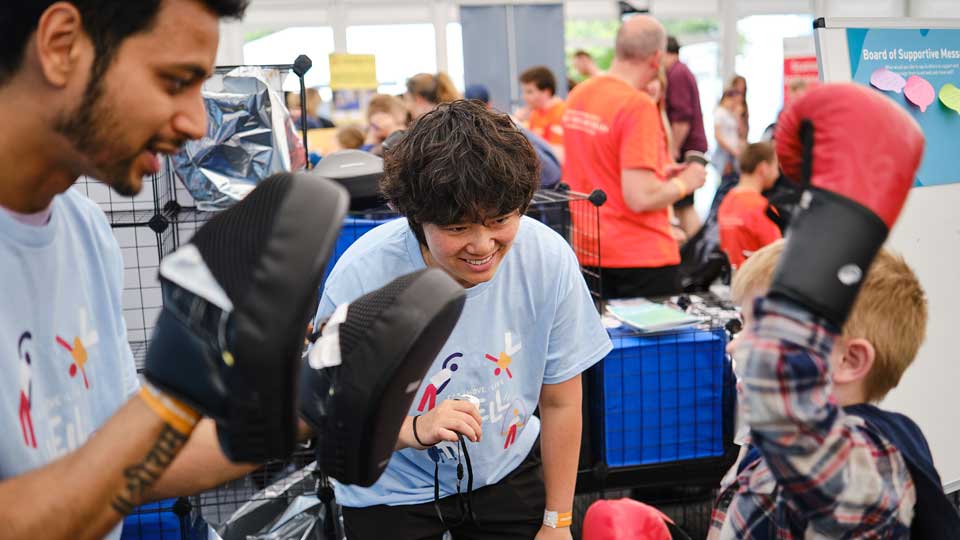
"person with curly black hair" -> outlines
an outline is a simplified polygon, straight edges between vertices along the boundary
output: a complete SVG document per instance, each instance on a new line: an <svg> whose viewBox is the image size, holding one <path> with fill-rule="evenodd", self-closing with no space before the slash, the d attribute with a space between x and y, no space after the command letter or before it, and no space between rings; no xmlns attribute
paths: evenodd
<svg viewBox="0 0 960 540"><path fill-rule="evenodd" d="M398 439L397 450L379 481L370 488L336 485L337 502L344 506L344 521L348 538L439 538L447 530L456 538L568 539L580 444L581 422L581 373L606 355L612 349L572 250L562 237L543 224L524 216L539 181L538 159L526 137L508 116L487 109L481 102L463 100L442 104L416 121L403 138L386 152L382 194L405 217L378 227L357 240L338 261L325 284L317 320L327 317L339 306L385 284L392 278L427 267L442 268L466 289L467 300L459 322L419 388Z"/></svg>

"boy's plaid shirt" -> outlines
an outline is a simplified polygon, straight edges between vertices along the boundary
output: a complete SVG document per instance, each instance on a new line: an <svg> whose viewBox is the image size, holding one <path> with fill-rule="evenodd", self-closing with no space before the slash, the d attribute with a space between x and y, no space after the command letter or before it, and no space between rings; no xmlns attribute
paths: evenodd
<svg viewBox="0 0 960 540"><path fill-rule="evenodd" d="M821 320L796 305L782 301L763 299L756 301L751 335L744 336L741 348L745 362L742 372L744 413L751 430L751 442L763 455L736 474L736 469L725 478L713 513L708 540L745 539L907 539L917 493L902 453L866 426L861 418L844 414L833 398L828 359L837 335Z"/></svg>

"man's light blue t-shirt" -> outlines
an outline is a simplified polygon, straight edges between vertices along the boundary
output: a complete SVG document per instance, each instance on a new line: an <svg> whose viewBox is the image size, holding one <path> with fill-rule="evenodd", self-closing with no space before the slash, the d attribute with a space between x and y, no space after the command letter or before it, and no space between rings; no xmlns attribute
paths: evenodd
<svg viewBox="0 0 960 540"><path fill-rule="evenodd" d="M49 223L40 227L22 223L0 208L0 373L0 467L0 480L8 479L44 465L80 447L95 430L105 423L138 387L134 361L127 341L121 303L123 264L119 248L102 211L91 201L72 189L53 199ZM119 525L108 537L119 538Z"/></svg>
<svg viewBox="0 0 960 540"><path fill-rule="evenodd" d="M557 384L571 379L604 357L612 347L583 279L574 253L562 237L538 221L523 217L513 245L491 281L466 289L467 299L460 320L420 386L408 415L423 414L444 400L467 393L479 399L484 438L478 443L467 442L474 473L474 489L497 483L516 468L530 452L539 435L540 421L534 414L543 384ZM337 263L326 282L317 319L329 317L337 305L351 301L382 286L398 276L426 268L417 239L404 218L374 228L352 245ZM405 449L395 453L381 479L370 488L336 485L336 501L347 507L418 504L433 501L434 461L440 462L440 497L456 494L456 450L453 444L443 443L427 451Z"/></svg>

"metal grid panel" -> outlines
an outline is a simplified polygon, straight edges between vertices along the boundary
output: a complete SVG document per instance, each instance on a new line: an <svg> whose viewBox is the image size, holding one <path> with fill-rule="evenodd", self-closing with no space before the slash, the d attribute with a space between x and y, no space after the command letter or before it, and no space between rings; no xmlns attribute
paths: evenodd
<svg viewBox="0 0 960 540"><path fill-rule="evenodd" d="M170 226L169 219L163 212L174 196L172 176L168 164L164 159L162 170L158 174L144 177L142 190L135 197L126 197L113 192L107 185L87 177L81 177L73 187L95 202L105 213L120 248L124 267L122 301L122 307L128 338L138 369L142 367L146 346L162 305L158 275L160 259L175 248L174 231Z"/></svg>
<svg viewBox="0 0 960 540"><path fill-rule="evenodd" d="M606 198L602 191L598 190L590 194L586 194L568 191L562 183L557 190L540 190L534 196L528 215L545 223L566 239L573 249L581 264L581 271L591 294L599 307L601 299L602 285L598 268L600 263L599 207L605 202Z"/></svg>
<svg viewBox="0 0 960 540"><path fill-rule="evenodd" d="M317 478L312 472L312 463L315 458L312 449L303 449L298 451L288 460L281 462L273 462L242 478L190 498L193 519L201 518L208 524L216 529L227 523L230 517L245 504L274 501L282 510L295 498L302 495L315 495L317 491Z"/></svg>

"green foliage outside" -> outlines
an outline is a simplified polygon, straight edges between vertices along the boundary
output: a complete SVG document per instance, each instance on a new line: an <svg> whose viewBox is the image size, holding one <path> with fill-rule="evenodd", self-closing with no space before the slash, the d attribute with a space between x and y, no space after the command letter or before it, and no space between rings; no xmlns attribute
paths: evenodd
<svg viewBox="0 0 960 540"><path fill-rule="evenodd" d="M244 42L248 43L275 33L278 30L272 29L262 29L248 32L244 35Z"/></svg>
<svg viewBox="0 0 960 540"><path fill-rule="evenodd" d="M614 52L613 46L620 22L616 20L570 20L565 22L565 33L567 45L567 72L569 77L575 80L579 80L581 76L573 69L572 56L577 49L583 49L592 55L599 68L603 70L608 69L613 58ZM719 20L711 18L700 19L670 19L661 21L670 35L689 37L715 37L719 32Z"/></svg>

